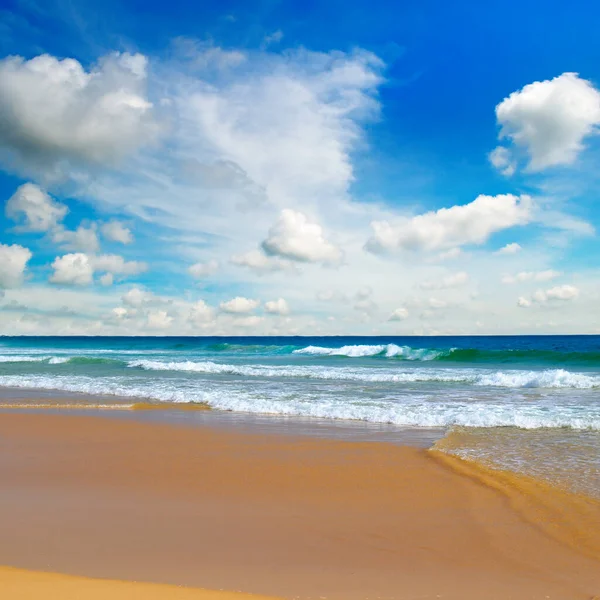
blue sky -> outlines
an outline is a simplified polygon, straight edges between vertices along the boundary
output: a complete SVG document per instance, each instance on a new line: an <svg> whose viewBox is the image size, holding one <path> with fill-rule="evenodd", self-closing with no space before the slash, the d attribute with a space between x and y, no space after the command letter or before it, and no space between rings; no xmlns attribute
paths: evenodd
<svg viewBox="0 0 600 600"><path fill-rule="evenodd" d="M518 3L342 1L284 2L105 2L12 0L3 3L0 35L0 194L0 334L325 334L588 333L600 331L595 311L600 294L597 207L600 110L600 54L594 25L600 9L591 3Z"/></svg>

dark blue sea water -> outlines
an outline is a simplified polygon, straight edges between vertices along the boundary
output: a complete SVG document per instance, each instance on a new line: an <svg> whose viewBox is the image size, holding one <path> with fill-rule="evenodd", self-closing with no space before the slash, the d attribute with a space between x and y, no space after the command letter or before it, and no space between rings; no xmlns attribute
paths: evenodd
<svg viewBox="0 0 600 600"><path fill-rule="evenodd" d="M203 403L215 409L301 418L358 420L413 428L438 427L461 432L461 445L451 450L465 457L486 456L497 463L500 451L503 465L522 470L524 463L516 448L546 456L546 470L557 470L557 462L540 445L551 443L569 469L584 469L586 479L600 474L600 336L554 336L466 337L263 337L219 338L164 337L160 338L60 337L0 338L0 386L81 393L114 398L115 403L144 400L180 403ZM585 447L585 457L577 455Z"/></svg>

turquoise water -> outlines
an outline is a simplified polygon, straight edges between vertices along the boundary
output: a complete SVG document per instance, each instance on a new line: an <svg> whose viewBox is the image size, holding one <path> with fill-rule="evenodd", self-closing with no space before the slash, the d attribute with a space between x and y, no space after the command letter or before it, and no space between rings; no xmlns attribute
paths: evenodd
<svg viewBox="0 0 600 600"><path fill-rule="evenodd" d="M567 472L580 470L587 480L600 477L600 336L522 336L518 337L454 337L202 338L14 338L0 337L0 386L102 396L104 403L155 401L182 403L204 403L215 409L264 415L387 423L409 428L460 428L461 447L448 449L464 457L483 456L488 462L528 472L536 472L532 455L544 455L544 475L549 479L559 462Z"/></svg>
<svg viewBox="0 0 600 600"><path fill-rule="evenodd" d="M484 427L511 426L527 429L564 427L579 430L600 430L600 336L562 337L288 338L0 338L0 386L41 389L170 402L200 402L222 410L340 419L353 419L410 426L461 426Z"/></svg>

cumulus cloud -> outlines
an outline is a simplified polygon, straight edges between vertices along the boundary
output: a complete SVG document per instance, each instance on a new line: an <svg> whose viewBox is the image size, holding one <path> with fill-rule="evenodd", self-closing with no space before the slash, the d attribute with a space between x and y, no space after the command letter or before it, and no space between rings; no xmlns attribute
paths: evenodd
<svg viewBox="0 0 600 600"><path fill-rule="evenodd" d="M373 235L366 244L366 250L377 253L399 249L404 250L422 250L431 251L462 246L468 244L482 244L495 232L519 225L524 225L532 219L533 202L529 196L516 196L508 194L493 196L480 195L471 203L441 209L401 220L394 224L384 221L372 222Z"/></svg>
<svg viewBox="0 0 600 600"><path fill-rule="evenodd" d="M51 265L54 271L49 280L52 283L64 285L88 285L92 283L94 270L89 258L86 254L80 253L71 253L55 259Z"/></svg>
<svg viewBox="0 0 600 600"><path fill-rule="evenodd" d="M98 251L100 247L95 225L87 227L80 225L77 229L73 231L65 229L61 226L57 226L52 232L51 237L53 242L66 250L81 252L93 253Z"/></svg>
<svg viewBox="0 0 600 600"><path fill-rule="evenodd" d="M53 228L64 218L68 211L66 206L54 200L36 184L26 183L19 187L7 202L5 208L6 216L19 224L19 229L23 231L40 232L46 232Z"/></svg>
<svg viewBox="0 0 600 600"><path fill-rule="evenodd" d="M32 256L31 250L17 244L9 245L0 244L0 289L17 287L21 285L26 267L28 262Z"/></svg>
<svg viewBox="0 0 600 600"><path fill-rule="evenodd" d="M391 321L402 321L408 318L409 316L409 312L406 308L402 307L399 307L392 312L388 320Z"/></svg>
<svg viewBox="0 0 600 600"><path fill-rule="evenodd" d="M259 325L264 321L264 317L256 316L257 315L248 316L235 319L232 324L235 327L239 327L248 328L255 327Z"/></svg>
<svg viewBox="0 0 600 600"><path fill-rule="evenodd" d="M127 306L134 308L138 308L150 302L153 298L153 294L149 292L143 290L138 287L134 287L124 294L121 299L123 303Z"/></svg>
<svg viewBox="0 0 600 600"><path fill-rule="evenodd" d="M458 258L463 255L463 251L459 248L451 248L451 249L440 253L437 258L441 261L452 260Z"/></svg>
<svg viewBox="0 0 600 600"><path fill-rule="evenodd" d="M128 315L128 311L126 308L122 307L116 307L112 309L112 315L116 318L120 320L125 319Z"/></svg>
<svg viewBox="0 0 600 600"><path fill-rule="evenodd" d="M270 314L275 315L286 315L290 313L290 309L285 299L279 298L278 300L268 301L265 304L265 311Z"/></svg>
<svg viewBox="0 0 600 600"><path fill-rule="evenodd" d="M199 262L192 265L188 268L188 272L195 278L201 278L210 276L214 274L218 271L219 265L218 261L214 260L211 260L207 262Z"/></svg>
<svg viewBox="0 0 600 600"><path fill-rule="evenodd" d="M512 157L510 150L508 148L501 146L497 146L488 156L489 160L492 165L505 176L510 177L515 173L517 167L516 162Z"/></svg>
<svg viewBox="0 0 600 600"><path fill-rule="evenodd" d="M154 311L149 311L146 317L147 326L151 329L166 329L171 325L173 321L173 317L169 315L167 311L163 310L152 310Z"/></svg>
<svg viewBox="0 0 600 600"><path fill-rule="evenodd" d="M243 297L236 297L228 301L223 302L218 306L222 312L232 314L246 314L251 312L257 308L260 303L258 300L250 299Z"/></svg>
<svg viewBox="0 0 600 600"><path fill-rule="evenodd" d="M201 326L212 321L214 318L214 309L207 304L203 300L199 300L190 307L188 319L193 325Z"/></svg>
<svg viewBox="0 0 600 600"><path fill-rule="evenodd" d="M549 281L560 276L563 273L553 270L546 270L542 271L520 272L514 275L508 275L503 277L501 281L505 284L521 283L530 281L539 282Z"/></svg>
<svg viewBox="0 0 600 600"><path fill-rule="evenodd" d="M528 158L527 170L534 172L554 166L572 164L584 147L583 141L587 137L598 133L600 122L600 92L588 81L579 77L576 73L567 72L551 80L534 82L511 94L496 106L496 115L498 123L501 127L499 139L508 139L513 143L513 147L526 153ZM500 146L489 155L493 165L503 171L514 169L513 153L507 148Z"/></svg>
<svg viewBox="0 0 600 600"><path fill-rule="evenodd" d="M468 274L465 272L458 272L447 276L446 276L437 281L427 281L420 284L421 288L426 290L443 289L458 287L464 285L468 282L469 278Z"/></svg>
<svg viewBox="0 0 600 600"><path fill-rule="evenodd" d="M542 305L552 303L566 302L574 300L579 296L580 292L578 288L572 285L564 284L566 285L556 286L546 290L537 290L529 299L522 296L518 298L517 303L518 307L527 308L531 307L534 303Z"/></svg>
<svg viewBox="0 0 600 600"><path fill-rule="evenodd" d="M269 231L268 236L262 243L262 247L268 255L280 257L299 262L313 262L327 264L338 264L342 259L342 251L336 246L325 239L323 229L319 224L311 222L305 214L289 209L283 209L278 220Z"/></svg>
<svg viewBox="0 0 600 600"><path fill-rule="evenodd" d="M131 230L122 223L116 220L112 220L103 224L101 228L102 235L108 240L120 243L126 245L133 242L133 236Z"/></svg>
<svg viewBox="0 0 600 600"><path fill-rule="evenodd" d="M536 302L543 303L554 300L563 301L567 301L575 299L579 294L579 289L571 285L563 285L561 286L556 286L545 291L539 290L534 294L533 298Z"/></svg>
<svg viewBox="0 0 600 600"><path fill-rule="evenodd" d="M88 285L92 283L95 272L105 273L100 279L100 283L105 286L112 285L115 276L130 276L144 272L147 268L146 263L135 261L127 261L119 255L88 255L84 253L71 253L55 259L52 265L54 271L49 281L53 283L65 285Z"/></svg>
<svg viewBox="0 0 600 600"><path fill-rule="evenodd" d="M84 162L110 165L151 138L156 132L151 113L152 106L145 94L147 58L139 54L113 53L101 58L97 65L88 71L76 60L69 58L61 60L46 54L27 60L19 56L10 56L0 61L0 143L22 170L29 172L54 166L64 160L77 163Z"/></svg>
<svg viewBox="0 0 600 600"><path fill-rule="evenodd" d="M509 243L495 252L496 254L501 255L510 255L515 254L521 251L522 247L517 243Z"/></svg>
<svg viewBox="0 0 600 600"><path fill-rule="evenodd" d="M89 259L95 271L106 272L115 275L130 276L139 274L145 272L148 267L146 263L138 261L128 261L119 255L110 255L106 254L104 255L94 256Z"/></svg>
<svg viewBox="0 0 600 600"><path fill-rule="evenodd" d="M247 268L254 271L259 274L281 271L289 271L298 272L298 269L288 261L274 256L267 256L262 250L253 250L244 254L238 255L234 255L230 258L230 262L234 265Z"/></svg>

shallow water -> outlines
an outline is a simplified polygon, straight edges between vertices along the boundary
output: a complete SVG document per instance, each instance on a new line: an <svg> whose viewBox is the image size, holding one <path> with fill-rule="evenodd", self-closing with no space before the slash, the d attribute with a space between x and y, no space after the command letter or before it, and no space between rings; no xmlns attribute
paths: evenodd
<svg viewBox="0 0 600 600"><path fill-rule="evenodd" d="M219 410L329 422L347 420L412 429L452 428L445 450L498 467L532 474L585 492L600 495L600 336L522 336L518 337L291 338L0 338L0 386L89 395L102 398L102 405L144 400L183 403L202 403Z"/></svg>

